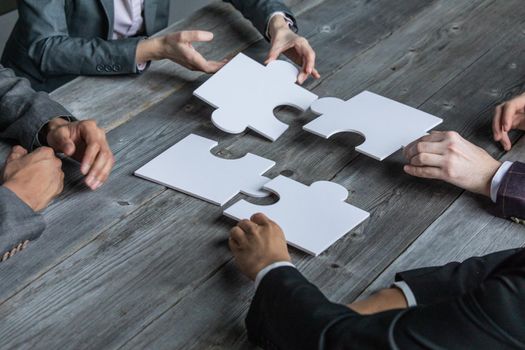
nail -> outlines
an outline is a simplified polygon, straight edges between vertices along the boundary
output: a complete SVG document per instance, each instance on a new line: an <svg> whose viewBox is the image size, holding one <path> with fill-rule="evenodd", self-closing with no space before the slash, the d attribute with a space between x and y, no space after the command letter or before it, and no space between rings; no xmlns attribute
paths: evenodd
<svg viewBox="0 0 525 350"><path fill-rule="evenodd" d="M87 174L91 166L90 164L83 164L81 167L81 171L84 175Z"/></svg>
<svg viewBox="0 0 525 350"><path fill-rule="evenodd" d="M90 176L86 178L86 183L88 186L92 186L94 184L95 178L92 176Z"/></svg>

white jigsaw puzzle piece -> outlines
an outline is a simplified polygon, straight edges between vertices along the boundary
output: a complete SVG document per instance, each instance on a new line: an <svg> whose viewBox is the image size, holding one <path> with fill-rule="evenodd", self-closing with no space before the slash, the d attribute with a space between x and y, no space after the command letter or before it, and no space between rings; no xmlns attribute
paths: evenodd
<svg viewBox="0 0 525 350"><path fill-rule="evenodd" d="M313 111L321 116L304 126L303 129L322 137L327 138L341 132L356 132L365 137L365 142L357 147L356 150L379 161L384 159L403 147L423 136L431 129L442 123L442 119L392 100L367 91L366 91L345 102L336 98L322 98L314 102L310 107Z"/></svg>
<svg viewBox="0 0 525 350"><path fill-rule="evenodd" d="M279 106L290 106L305 111L319 97L295 83L299 72L293 64L283 61L273 61L267 66L262 65L241 53L234 58L219 71L195 91L194 95L216 108L212 115L212 121L214 125L223 131L234 134L243 133L248 127L274 142L287 130L288 125L278 120L274 114L274 109Z"/></svg>
<svg viewBox="0 0 525 350"><path fill-rule="evenodd" d="M197 135L191 134L133 173L137 176L163 185L217 205L224 205L236 195L241 192L253 197L266 197L269 193L263 190L263 186L270 180L261 175L274 166L276 162L248 153L243 158L231 160L220 158L213 155L209 150L217 146L217 142Z"/></svg>
<svg viewBox="0 0 525 350"><path fill-rule="evenodd" d="M279 196L279 202L269 206L260 206L241 200L225 210L223 214L236 220L248 219L254 214L260 212L264 214L281 226L290 245L314 255L321 253L346 234L369 217L369 213L353 206L345 202L348 196L348 191L343 187L333 182L323 181L316 182L308 186L283 176L279 176L264 185L264 189L272 192Z"/></svg>

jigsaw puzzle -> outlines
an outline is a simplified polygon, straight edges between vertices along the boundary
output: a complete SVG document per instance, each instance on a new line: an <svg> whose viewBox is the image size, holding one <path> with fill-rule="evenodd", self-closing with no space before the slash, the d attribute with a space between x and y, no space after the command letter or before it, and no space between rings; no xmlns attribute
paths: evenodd
<svg viewBox="0 0 525 350"><path fill-rule="evenodd" d="M279 176L266 184L263 188L278 195L280 200L271 206L258 206L243 200L236 203L224 211L225 215L236 220L248 219L254 214L259 212L263 213L281 226L290 245L314 255L320 254L344 235L369 217L368 213L345 202L348 196L348 191L343 187L333 182L323 181L316 182L308 186L283 176Z"/></svg>
<svg viewBox="0 0 525 350"><path fill-rule="evenodd" d="M312 102L319 97L296 84L295 84L299 70L292 64L284 61L273 61L267 66L262 65L243 54L239 54L195 91L194 95L216 108L212 115L212 120L215 126L226 132L234 134L242 133L249 128L273 141L277 140L287 129L288 125L278 120L274 114L274 109L279 106L291 106L303 111L308 109Z"/></svg>
<svg viewBox="0 0 525 350"><path fill-rule="evenodd" d="M275 162L249 153L242 158L231 160L216 157L210 151L213 147L217 146L217 142L197 135L191 134L133 173L137 176L163 185L217 205L223 205L240 192L253 197L264 197L269 194L261 189L269 179L261 175L275 165Z"/></svg>
<svg viewBox="0 0 525 350"><path fill-rule="evenodd" d="M345 102L337 98L323 98L316 101L311 105L310 109L321 116L304 126L303 129L322 137L327 138L340 132L356 132L365 137L365 142L357 147L356 150L380 161L424 135L430 130L441 123L442 119L370 92L366 91Z"/></svg>

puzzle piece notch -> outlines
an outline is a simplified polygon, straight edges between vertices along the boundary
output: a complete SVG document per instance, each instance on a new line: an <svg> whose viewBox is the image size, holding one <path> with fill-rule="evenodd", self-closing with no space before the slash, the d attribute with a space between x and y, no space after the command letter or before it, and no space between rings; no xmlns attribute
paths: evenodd
<svg viewBox="0 0 525 350"><path fill-rule="evenodd" d="M325 138L329 138L335 134L342 132L356 132L365 137L365 142L355 148L359 152L381 161L403 147L423 136L430 130L441 123L442 119L392 100L367 91L366 91L346 101L331 97L318 99L311 106L311 110L321 116L304 126L304 130Z"/></svg>
<svg viewBox="0 0 525 350"><path fill-rule="evenodd" d="M212 121L216 127L225 132L235 134L242 133L248 128L275 142L288 128L288 125L277 119L274 114L274 109L280 106L290 106L305 111L319 97L295 83L299 72L293 64L283 61L274 61L266 66L262 65L241 53L234 58L219 71L196 90L194 91L194 95L216 108L212 115Z"/></svg>
<svg viewBox="0 0 525 350"><path fill-rule="evenodd" d="M136 171L136 176L152 181L220 206L224 205L236 195L242 193L254 197L265 197L269 194L261 188L270 180L261 175L274 166L276 162L249 153L241 158L232 160L216 157L209 151L217 146L217 142L197 135L191 134Z"/></svg>
<svg viewBox="0 0 525 350"><path fill-rule="evenodd" d="M313 255L317 255L321 253L343 236L369 217L368 213L345 202L348 196L348 191L343 187L335 183L326 181L319 181L308 186L281 175L266 184L263 188L276 194L280 199L275 204L267 206L260 206L242 200L232 205L224 211L224 215L236 220L250 218L254 213L262 212L281 226L290 245Z"/></svg>

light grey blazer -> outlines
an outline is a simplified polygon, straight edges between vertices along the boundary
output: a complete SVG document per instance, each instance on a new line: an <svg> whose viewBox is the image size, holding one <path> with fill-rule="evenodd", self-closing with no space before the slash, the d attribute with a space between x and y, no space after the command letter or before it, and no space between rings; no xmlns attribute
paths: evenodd
<svg viewBox="0 0 525 350"><path fill-rule="evenodd" d="M34 91L26 79L15 77L12 71L0 66L0 137L13 140L28 150L32 150L37 143L37 135L41 128L50 120L58 116L70 117L69 112L59 104L51 100L46 93ZM15 245L25 240L35 240L41 235L45 228L45 224L42 216L36 213L7 188L0 186L0 256Z"/></svg>
<svg viewBox="0 0 525 350"><path fill-rule="evenodd" d="M110 75L138 73L135 60L137 43L145 36L149 36L168 26L169 0L145 0L144 7L145 32L136 37L119 40L112 40L114 19L114 0L19 0L19 19L8 41L1 61L5 66L13 69L17 75L27 77L35 90L51 91L68 81L80 75ZM294 18L282 0L224 0L231 3L249 19L259 31L264 32L270 15L274 12L281 11Z"/></svg>

